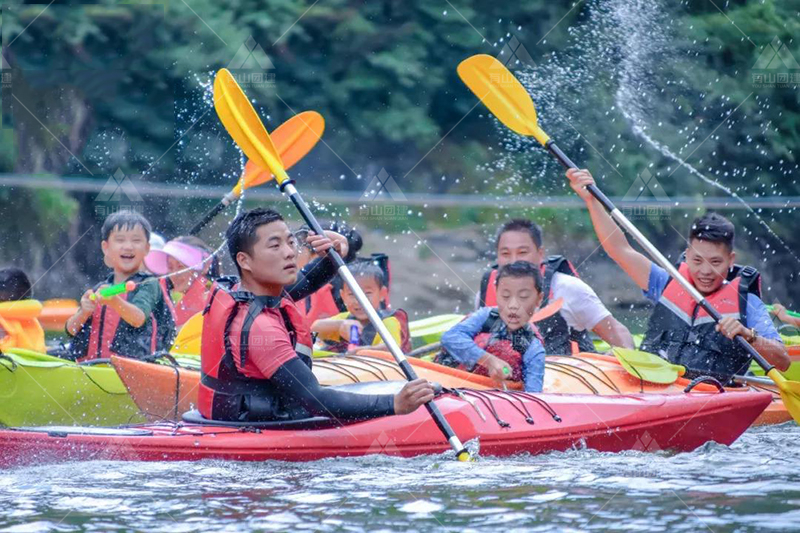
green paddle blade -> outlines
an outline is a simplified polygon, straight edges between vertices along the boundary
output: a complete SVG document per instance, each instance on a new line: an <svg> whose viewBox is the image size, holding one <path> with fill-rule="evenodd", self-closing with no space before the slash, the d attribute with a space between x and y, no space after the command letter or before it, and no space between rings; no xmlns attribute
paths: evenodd
<svg viewBox="0 0 800 533"><path fill-rule="evenodd" d="M655 355L638 350L615 347L612 351L620 363L625 369L629 373L635 377L651 383L668 384L674 383L686 370L681 366L674 365Z"/></svg>

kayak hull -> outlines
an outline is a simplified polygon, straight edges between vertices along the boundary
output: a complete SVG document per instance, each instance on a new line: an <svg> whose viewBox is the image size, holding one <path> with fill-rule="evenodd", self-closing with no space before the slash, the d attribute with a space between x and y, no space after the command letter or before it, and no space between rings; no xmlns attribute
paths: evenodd
<svg viewBox="0 0 800 533"><path fill-rule="evenodd" d="M767 393L658 395L653 394L606 396L536 394L537 401L521 393L494 391L493 405L508 427L504 427L484 408L485 421L467 401L449 394L436 399L437 404L463 442L478 438L481 456L508 456L523 453L536 454L582 448L611 452L629 450L652 451L690 451L710 441L728 445L734 442L770 403L771 397ZM424 408L408 415L382 418L323 429L261 429L256 431L220 426L164 423L103 430L101 434L81 434L82 428L27 428L0 430L0 465L5 467L71 460L188 461L208 459L244 461L309 461L332 457L348 457L378 454L407 457L448 452L449 446ZM524 406L534 424L526 423L525 416L512 405ZM561 418L558 422L540 403L544 402Z"/></svg>
<svg viewBox="0 0 800 533"><path fill-rule="evenodd" d="M6 351L0 359L0 425L9 426L62 424L73 425L115 425L144 422L144 419L113 368L109 365L85 366L28 350L12 349Z"/></svg>
<svg viewBox="0 0 800 533"><path fill-rule="evenodd" d="M611 356L600 354L580 354L576 356L548 356L544 380L544 391L550 393L608 395L633 393L682 394L690 382L682 378L668 385L643 382L631 375ZM181 414L195 407L200 376L198 371L187 368L179 368L122 358L112 358L112 362L129 391L134 401L150 420L178 420ZM403 375L390 354L379 351L367 351L364 356L349 356L314 360L314 372L321 384L330 385L403 379ZM449 388L466 387L480 389L490 389L497 386L490 378L410 357L409 361L419 376ZM763 389L772 393L773 400L753 425L768 425L784 423L792 419L776 390ZM700 392L715 392L716 387L700 383L694 390ZM508 383L509 388L516 389L522 388L520 383ZM746 388L729 389L737 394L750 390Z"/></svg>

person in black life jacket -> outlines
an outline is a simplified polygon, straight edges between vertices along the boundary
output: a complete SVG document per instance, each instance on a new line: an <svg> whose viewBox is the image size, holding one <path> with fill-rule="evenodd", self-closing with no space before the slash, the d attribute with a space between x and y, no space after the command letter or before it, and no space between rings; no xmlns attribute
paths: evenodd
<svg viewBox="0 0 800 533"><path fill-rule="evenodd" d="M523 381L527 392L542 392L545 364L545 351L537 327L529 322L531 318L543 299L541 274L538 267L527 261L518 261L500 267L496 279L497 307L484 307L474 312L443 335L441 340L444 350L437 358L437 362L449 364L451 358L468 370L478 374L487 375L500 383L504 380Z"/></svg>
<svg viewBox="0 0 800 533"><path fill-rule="evenodd" d="M173 315L165 302L157 279L143 270L143 262L150 249L149 241L151 228L146 218L136 212L120 211L107 217L101 229L101 246L104 256L104 263L114 271L104 281L83 294L78 312L67 320L65 327L67 333L72 337L68 357L81 361L90 359L107 358L113 354L135 358L148 356L157 351L169 349L176 333ZM132 291L106 299L95 292L106 286L128 281L136 282L136 288ZM97 299L90 299L93 293Z"/></svg>
<svg viewBox="0 0 800 533"><path fill-rule="evenodd" d="M535 222L524 219L515 219L503 224L497 235L497 265L484 273L476 302L476 308L497 305L495 286L498 267L518 261L527 261L540 267L543 278L543 306L561 298L563 303L560 311L536 324L544 339L546 353L556 355L567 355L579 352L592 352L596 351L587 332L592 331L611 346L634 348L632 336L626 327L614 318L591 287L579 278L576 269L562 256L545 256L541 229Z"/></svg>
<svg viewBox="0 0 800 533"><path fill-rule="evenodd" d="M205 418L216 420L257 421L305 418L312 416L323 416L341 419L360 419L412 412L435 396L432 386L425 380L409 381L397 395L369 395L349 393L320 385L311 370L311 335L295 303L285 292L286 286L297 286L297 242L280 214L272 210L259 208L241 214L234 219L226 234L230 253L242 280L219 280L207 303L203 327L201 357L201 381L198 397L198 409ZM304 290L292 290L298 301L329 281L336 271L335 263L325 256L315 266L316 270L324 269L327 275L319 277ZM325 254L334 244L328 236L311 233L306 242L318 253ZM346 239L337 236L335 247L342 256L347 255Z"/></svg>
<svg viewBox="0 0 800 533"><path fill-rule="evenodd" d="M344 285L341 291L341 296L346 307L346 311L325 319L316 320L312 326L312 331L318 334L324 342L323 349L339 353L347 352L351 332L354 327L358 333L358 345L368 349L389 351L386 346L377 334L366 313L348 286ZM404 352L410 351L411 345L407 314L403 309L392 310L383 306L388 298L388 293L383 270L377 265L368 260L358 260L352 264L351 271L372 305L378 312L394 339Z"/></svg>
<svg viewBox="0 0 800 533"><path fill-rule="evenodd" d="M734 374L743 374L748 370L751 357L732 340L740 334L769 362L782 372L789 368L790 359L759 295L759 277L756 269L735 265L734 238L735 228L732 223L717 213L709 212L693 221L684 258L678 270L724 317L718 324L661 268L631 246L622 231L585 187L595 182L588 170L571 169L566 173L572 188L586 202L595 231L605 251L632 279L656 305L651 317L641 346L642 350L661 355L673 363L685 366L689 377L706 374L727 382Z"/></svg>

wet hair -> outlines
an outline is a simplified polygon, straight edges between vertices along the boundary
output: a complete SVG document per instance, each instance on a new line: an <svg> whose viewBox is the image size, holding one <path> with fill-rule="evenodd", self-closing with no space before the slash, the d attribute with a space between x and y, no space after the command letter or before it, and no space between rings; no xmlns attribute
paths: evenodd
<svg viewBox="0 0 800 533"><path fill-rule="evenodd" d="M257 240L257 229L261 226L277 221L284 221L283 217L275 210L262 208L257 208L241 213L233 220L226 232L226 238L230 255L232 260L236 266L239 275L241 275L241 269L236 258L238 253L241 252L252 254L253 247Z"/></svg>
<svg viewBox="0 0 800 533"><path fill-rule="evenodd" d="M219 257L214 255L214 250L198 237L194 236L178 236L174 241L194 247L203 250L212 258L208 261L210 264L208 275L211 279L219 278L221 274Z"/></svg>
<svg viewBox="0 0 800 533"><path fill-rule="evenodd" d="M145 233L145 238L149 241L152 230L149 221L142 215L132 211L119 211L108 216L105 220L102 226L101 235L103 241L107 241L113 231L130 230L134 229L139 225Z"/></svg>
<svg viewBox="0 0 800 533"><path fill-rule="evenodd" d="M542 231L540 226L536 223L527 219L512 219L501 226L496 237L496 246L499 246L501 236L505 233L513 231L527 233L531 238L537 249L542 247Z"/></svg>
<svg viewBox="0 0 800 533"><path fill-rule="evenodd" d="M694 220L690 230L689 239L690 243L695 239L708 242L725 245L729 251L733 251L735 232L735 227L730 221L721 215L715 212L708 212Z"/></svg>
<svg viewBox="0 0 800 533"><path fill-rule="evenodd" d="M386 282L383 269L373 261L369 260L357 260L348 265L351 272L355 278L362 278L373 279L377 284L380 289L386 286Z"/></svg>
<svg viewBox="0 0 800 533"><path fill-rule="evenodd" d="M31 298L31 292L32 286L30 280L23 270L15 267L0 269L0 301L16 301Z"/></svg>
<svg viewBox="0 0 800 533"><path fill-rule="evenodd" d="M518 261L505 265L499 268L495 284L499 285L500 280L506 277L519 278L529 277L533 279L537 292L542 293L543 279L539 267L527 261Z"/></svg>

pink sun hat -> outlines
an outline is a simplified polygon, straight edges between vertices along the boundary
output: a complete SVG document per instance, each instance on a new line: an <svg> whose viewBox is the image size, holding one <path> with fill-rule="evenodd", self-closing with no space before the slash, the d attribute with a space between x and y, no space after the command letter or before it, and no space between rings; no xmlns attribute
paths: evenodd
<svg viewBox="0 0 800 533"><path fill-rule="evenodd" d="M206 251L191 245L175 241L168 241L161 250L153 250L147 254L144 260L146 268L157 275L164 275L169 273L167 257L174 258L193 270L200 272L204 269L203 261L209 257Z"/></svg>

